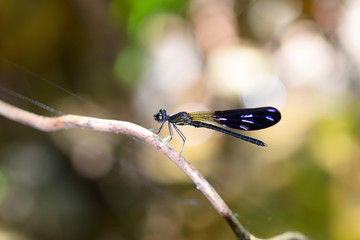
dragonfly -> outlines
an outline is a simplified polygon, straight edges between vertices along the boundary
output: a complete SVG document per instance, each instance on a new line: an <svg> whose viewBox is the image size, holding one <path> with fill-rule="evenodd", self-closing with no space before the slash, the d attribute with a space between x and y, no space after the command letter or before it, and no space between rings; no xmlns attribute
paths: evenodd
<svg viewBox="0 0 360 240"><path fill-rule="evenodd" d="M177 126L187 125L199 128L206 128L217 131L259 146L267 146L266 143L259 140L236 132L228 129L229 128L247 131L258 130L270 127L279 122L281 118L281 113L275 107L260 107L258 108L253 108L235 109L218 111L186 112L180 112L168 115L165 109L161 109L156 113L154 115L154 119L161 124L157 134L160 133L165 123L168 122L168 126L170 135L168 142L172 140L174 134L172 129L174 128L181 138L183 142L180 152L181 154L186 141L186 137Z"/></svg>

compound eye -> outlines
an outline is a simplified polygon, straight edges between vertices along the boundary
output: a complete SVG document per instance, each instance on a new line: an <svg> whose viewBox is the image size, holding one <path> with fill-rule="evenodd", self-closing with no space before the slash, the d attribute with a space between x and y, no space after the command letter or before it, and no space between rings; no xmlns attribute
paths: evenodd
<svg viewBox="0 0 360 240"><path fill-rule="evenodd" d="M166 117L167 117L166 112L164 109L160 109L158 113L156 114L154 114L154 119L159 122L162 123L165 121Z"/></svg>
<svg viewBox="0 0 360 240"><path fill-rule="evenodd" d="M155 120L161 123L163 122L163 118L164 118L163 114L160 112L162 111L158 112L160 113L154 114L154 120Z"/></svg>

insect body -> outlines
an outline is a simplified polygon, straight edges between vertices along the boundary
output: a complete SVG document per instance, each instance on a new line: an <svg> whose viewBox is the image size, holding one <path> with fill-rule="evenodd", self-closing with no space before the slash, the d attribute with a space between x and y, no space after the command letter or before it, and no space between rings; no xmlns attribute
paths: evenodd
<svg viewBox="0 0 360 240"><path fill-rule="evenodd" d="M272 126L281 120L281 114L277 109L272 107L263 107L259 108L238 109L218 111L209 111L188 113L186 112L180 112L170 115L167 114L166 110L160 109L158 113L154 114L154 119L160 123L161 123L158 133L159 133L166 122L168 122L170 137L169 141L173 138L173 133L172 126L184 141L180 152L180 155L182 151L187 138L184 135L177 126L182 125L188 125L196 127L201 127L210 129L227 134L259 146L266 146L265 143L257 139L246 136L222 127L224 127L247 131L263 129ZM210 123L215 123L221 125L221 127Z"/></svg>

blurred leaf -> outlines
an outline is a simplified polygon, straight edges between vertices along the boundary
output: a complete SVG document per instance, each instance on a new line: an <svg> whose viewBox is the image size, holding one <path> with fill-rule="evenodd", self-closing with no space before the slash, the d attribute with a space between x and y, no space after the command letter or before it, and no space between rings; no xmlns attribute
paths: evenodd
<svg viewBox="0 0 360 240"><path fill-rule="evenodd" d="M142 0L138 1L134 0L128 0L125 2L121 0L112 0L110 7L110 11L115 19L120 20L124 19L123 15L128 13L127 25L127 29L130 36L136 35L144 21L148 18L157 13L167 12L171 12L178 13L182 14L185 9L187 5L187 1L177 0L145 0L147 1ZM126 13L124 10L126 9L130 10Z"/></svg>
<svg viewBox="0 0 360 240"><path fill-rule="evenodd" d="M115 69L114 69L118 82L127 84L131 84L136 83L140 76L145 62L145 54L138 48L133 47L129 46L129 47L123 49L118 55L115 62Z"/></svg>

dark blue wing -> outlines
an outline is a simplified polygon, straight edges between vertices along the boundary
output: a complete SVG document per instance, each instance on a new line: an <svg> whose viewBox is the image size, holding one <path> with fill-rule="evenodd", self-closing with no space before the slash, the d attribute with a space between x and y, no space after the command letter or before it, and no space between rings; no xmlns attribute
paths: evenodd
<svg viewBox="0 0 360 240"><path fill-rule="evenodd" d="M249 130L257 130L269 127L275 124L280 121L281 115L279 111L275 108L271 107L262 107L260 108L236 109L233 110L217 111L214 112L213 120L223 126L236 129L244 130L248 131Z"/></svg>

